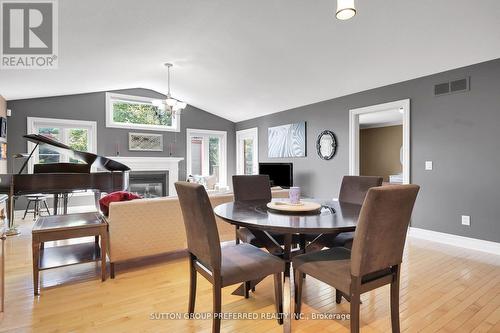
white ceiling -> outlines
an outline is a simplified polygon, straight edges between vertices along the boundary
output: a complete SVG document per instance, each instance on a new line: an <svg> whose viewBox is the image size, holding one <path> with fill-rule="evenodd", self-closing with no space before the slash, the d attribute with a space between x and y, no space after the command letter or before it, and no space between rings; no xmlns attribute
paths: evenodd
<svg viewBox="0 0 500 333"><path fill-rule="evenodd" d="M358 15L350 21L339 21L334 18L336 0L105 0L60 0L59 5L59 70L0 70L0 93L8 99L15 99L139 87L166 92L166 75L162 64L167 61L173 62L172 91L174 96L200 108L234 121L239 121L397 82L500 57L500 0L356 0Z"/></svg>
<svg viewBox="0 0 500 333"><path fill-rule="evenodd" d="M403 114L397 109L387 110L383 111L367 113L359 115L359 123L361 128L367 128L398 125L401 125L403 121Z"/></svg>

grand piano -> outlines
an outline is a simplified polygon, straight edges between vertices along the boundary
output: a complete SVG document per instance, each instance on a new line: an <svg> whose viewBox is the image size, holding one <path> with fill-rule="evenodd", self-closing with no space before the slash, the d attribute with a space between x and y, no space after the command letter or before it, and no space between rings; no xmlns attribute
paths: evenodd
<svg viewBox="0 0 500 333"><path fill-rule="evenodd" d="M13 226L14 198L23 195L41 193L54 195L55 214L57 212L58 203L61 193L65 199L63 204L67 206L67 194L79 190L91 190L95 192L96 204L101 192L108 193L128 189L128 173L130 169L126 165L105 157L88 152L78 151L62 143L39 134L31 134L22 136L36 145L17 174L0 174L0 194L7 194L9 198L7 204L7 215L10 229L6 232L15 235L16 231ZM33 174L23 173L34 152L39 145L51 145L51 149L67 155L74 160L78 159L79 163L66 163L34 164Z"/></svg>

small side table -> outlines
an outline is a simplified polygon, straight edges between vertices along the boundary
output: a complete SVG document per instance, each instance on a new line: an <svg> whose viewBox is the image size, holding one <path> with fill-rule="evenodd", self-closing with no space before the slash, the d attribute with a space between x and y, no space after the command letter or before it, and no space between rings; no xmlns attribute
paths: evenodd
<svg viewBox="0 0 500 333"><path fill-rule="evenodd" d="M83 213L63 215L45 216L39 217L34 226L32 232L33 266L34 295L39 295L39 271L59 267L101 260L101 279L105 282L106 274L107 232L107 222L103 216L97 212L91 212L87 213ZM43 245L44 242L83 237L95 236L95 242L91 242L45 248ZM100 247L98 241L98 237L100 237Z"/></svg>

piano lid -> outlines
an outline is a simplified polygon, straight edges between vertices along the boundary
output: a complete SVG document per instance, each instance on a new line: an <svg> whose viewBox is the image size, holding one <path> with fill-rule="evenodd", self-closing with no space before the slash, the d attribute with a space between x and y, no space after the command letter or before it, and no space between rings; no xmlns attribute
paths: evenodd
<svg viewBox="0 0 500 333"><path fill-rule="evenodd" d="M47 144L55 148L55 150L61 153L68 154L72 158L80 160L84 162L97 168L104 169L110 171L128 171L131 169L129 167L121 163L105 157L95 154L76 150L60 142L39 134L29 134L22 136L27 139L27 140L36 144Z"/></svg>

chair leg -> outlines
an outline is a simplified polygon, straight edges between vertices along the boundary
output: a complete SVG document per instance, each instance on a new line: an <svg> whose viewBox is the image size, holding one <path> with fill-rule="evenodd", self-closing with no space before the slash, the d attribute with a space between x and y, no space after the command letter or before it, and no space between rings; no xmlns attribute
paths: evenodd
<svg viewBox="0 0 500 333"><path fill-rule="evenodd" d="M360 329L360 295L359 290L360 288L359 283L357 278L352 277L351 287L350 302L350 329L351 333L359 333Z"/></svg>
<svg viewBox="0 0 500 333"><path fill-rule="evenodd" d="M274 274L274 278L275 300L275 305L276 311L278 318L278 324L281 325L283 324L283 286L282 282L281 273L276 273L278 274Z"/></svg>
<svg viewBox="0 0 500 333"><path fill-rule="evenodd" d="M300 270L296 269L294 271L294 280L295 288L294 286L295 300L294 311L295 315L295 319L300 319L301 307L302 299L301 301L302 293L303 278L303 274Z"/></svg>
<svg viewBox="0 0 500 333"><path fill-rule="evenodd" d="M393 280L390 287L391 299L391 315L392 333L400 333L399 308L399 291L400 273L400 269L399 265L393 268L395 274Z"/></svg>
<svg viewBox="0 0 500 333"><path fill-rule="evenodd" d="M238 236L238 232L239 226L235 226L235 242L236 244L240 244L240 240Z"/></svg>
<svg viewBox="0 0 500 333"><path fill-rule="evenodd" d="M115 263L110 263L110 278L113 279L115 278Z"/></svg>
<svg viewBox="0 0 500 333"><path fill-rule="evenodd" d="M24 213L23 220L25 219L29 209L31 202L29 199Z"/></svg>
<svg viewBox="0 0 500 333"><path fill-rule="evenodd" d="M49 217L50 215L50 211L46 200L43 201L45 209Z"/></svg>
<svg viewBox="0 0 500 333"><path fill-rule="evenodd" d="M188 314L194 314L196 296L197 276L196 268L195 267L194 263L194 259L191 254L190 263L190 280L189 299Z"/></svg>
<svg viewBox="0 0 500 333"><path fill-rule="evenodd" d="M244 296L247 300L249 297L249 293L251 289L251 281L245 281L244 284Z"/></svg>
<svg viewBox="0 0 500 333"><path fill-rule="evenodd" d="M336 303L339 304L341 303L342 295L342 293L337 289L336 288L335 297Z"/></svg>
<svg viewBox="0 0 500 333"><path fill-rule="evenodd" d="M216 280L213 285L213 310L212 329L212 333L220 333L221 321L221 283L220 278L218 281Z"/></svg>

